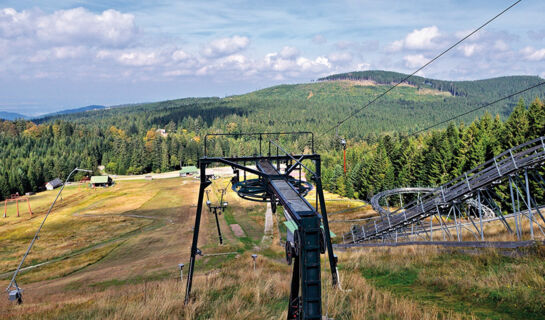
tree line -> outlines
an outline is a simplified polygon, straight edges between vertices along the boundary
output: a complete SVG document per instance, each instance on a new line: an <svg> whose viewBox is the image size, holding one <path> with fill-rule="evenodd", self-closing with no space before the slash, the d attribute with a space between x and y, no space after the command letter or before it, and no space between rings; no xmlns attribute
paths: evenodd
<svg viewBox="0 0 545 320"><path fill-rule="evenodd" d="M108 174L135 174L175 170L185 165L195 165L203 153L204 135L211 133L236 133L278 131L310 131L321 133L382 92L385 86L365 86L340 82L321 82L319 83L277 86L242 95L223 98L190 98L127 106L113 107L109 109L53 116L35 121L0 121L0 200L12 194L41 190L46 182L58 177L63 178L75 167L93 169L97 175L97 167L102 164ZM516 89L536 80L532 77L507 77L487 80L456 83L456 91L463 90L468 96L451 96L434 93L424 94L414 87L400 87L343 125L342 133L354 146L349 151L350 173L346 176L339 169L339 151L331 151L338 147L334 134L318 135L316 143L318 151L324 155L328 189L350 196L364 198L391 185L431 185L452 176L470 164L479 162L483 156L470 150L465 160L464 149L458 145L472 140L465 135L481 135L482 129L477 124L453 126L441 131L413 137L406 136L411 132L474 107L478 101L487 101L501 96L509 88ZM225 138L215 137L208 139L208 156L250 155L259 153L259 142L243 136ZM510 100L486 110L499 117L485 116L491 127L505 127L513 115L508 116L518 103ZM309 145L308 137L273 137L293 152L299 152ZM380 82L392 82L389 73L363 74ZM495 151L491 146L502 149L504 143L493 145L487 142L484 159ZM439 144L445 134L453 148ZM418 81L431 81L437 86L448 84L418 77ZM165 129L168 135L162 136L156 129ZM432 160L431 155L437 158L440 167ZM452 159L451 153L464 160Z"/></svg>
<svg viewBox="0 0 545 320"><path fill-rule="evenodd" d="M492 117L489 112L467 125L462 122L458 126L451 122L446 129L436 130L416 136L410 136L399 134L382 136L376 142L371 144L364 142L352 144L347 151L348 172L344 174L342 164L342 153L339 149L323 154L324 158L323 180L325 189L351 198L369 199L375 194L384 190L400 187L435 187L448 182L474 167L492 158L503 151L535 138L545 135L545 105L540 99L536 99L527 107L521 99L510 116L503 122L499 116Z"/></svg>

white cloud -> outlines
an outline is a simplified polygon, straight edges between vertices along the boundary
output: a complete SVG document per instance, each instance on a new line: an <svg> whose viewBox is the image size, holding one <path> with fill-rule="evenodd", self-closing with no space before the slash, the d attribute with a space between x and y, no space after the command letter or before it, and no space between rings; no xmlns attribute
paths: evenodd
<svg viewBox="0 0 545 320"><path fill-rule="evenodd" d="M30 25L31 25L30 12L24 11L18 13L15 9L9 8L5 8L0 11L0 37L5 38L14 38L22 35L29 32L31 30Z"/></svg>
<svg viewBox="0 0 545 320"><path fill-rule="evenodd" d="M225 38L217 39L211 42L205 47L203 51L203 55L210 58L214 58L228 55L239 52L244 49L248 46L250 41L247 37L235 36L229 38Z"/></svg>
<svg viewBox="0 0 545 320"><path fill-rule="evenodd" d="M419 29L415 29L410 33L402 40L398 40L391 43L388 48L391 51L398 51L404 48L414 50L422 50L435 49L438 45L437 41L441 36L441 34L436 26L432 26Z"/></svg>
<svg viewBox="0 0 545 320"><path fill-rule="evenodd" d="M454 33L455 38L458 40L459 40L467 36L475 30L469 29L465 29L467 30L461 30ZM480 30L482 31L472 34L468 39L473 41L480 40L483 35L487 33L486 32L485 30Z"/></svg>
<svg viewBox="0 0 545 320"><path fill-rule="evenodd" d="M189 70L181 69L177 70L171 70L163 72L162 75L168 77L172 77L185 76L193 74L193 72Z"/></svg>
<svg viewBox="0 0 545 320"><path fill-rule="evenodd" d="M422 66L430 60L423 55L421 54L417 54L415 55L408 55L403 58L405 62L406 67L411 68L418 68Z"/></svg>
<svg viewBox="0 0 545 320"><path fill-rule="evenodd" d="M29 59L30 62L42 62L50 60L71 59L80 57L86 53L86 48L82 46L63 46L61 47L56 47L49 49L44 50L40 50L33 55Z"/></svg>
<svg viewBox="0 0 545 320"><path fill-rule="evenodd" d="M266 54L264 60L265 66L269 68L274 71L278 71L282 72L294 67L295 66L295 62L291 59L286 59L282 58L279 54L275 52L276 53L270 53Z"/></svg>
<svg viewBox="0 0 545 320"><path fill-rule="evenodd" d="M101 50L96 54L96 58L101 60L105 60L107 59L115 61L123 65L137 67L157 65L165 60L162 52L156 51L152 49L143 48L139 49L115 50Z"/></svg>
<svg viewBox="0 0 545 320"><path fill-rule="evenodd" d="M465 57L470 57L472 56L478 51L482 48L480 45L473 43L469 44L460 45L459 50L462 51Z"/></svg>
<svg viewBox="0 0 545 320"><path fill-rule="evenodd" d="M501 51L505 51L509 50L509 46L504 40L500 39L499 39L494 42L494 49Z"/></svg>
<svg viewBox="0 0 545 320"><path fill-rule="evenodd" d="M298 49L294 47L285 46L279 53L280 57L287 59L292 59L298 56L299 56L300 53Z"/></svg>
<svg viewBox="0 0 545 320"><path fill-rule="evenodd" d="M93 13L83 8L78 8L56 11L51 14L46 14L38 10L16 12L13 8L7 8L0 11L0 37L11 39L20 38L33 42L39 42L57 45L61 44L70 45L97 45L117 47L128 43L133 40L138 31L132 14L125 14L111 9L98 14Z"/></svg>
<svg viewBox="0 0 545 320"><path fill-rule="evenodd" d="M440 36L439 30L435 25L430 27L426 27L419 30L415 30L409 34L407 36L405 40L405 46L410 49L431 49L435 47L433 40Z"/></svg>
<svg viewBox="0 0 545 320"><path fill-rule="evenodd" d="M177 50L173 52L171 56L174 61L181 61L186 60L191 57L190 56L189 54L182 50Z"/></svg>
<svg viewBox="0 0 545 320"><path fill-rule="evenodd" d="M299 66L302 71L304 71L321 72L331 68L332 66L331 64L326 57L320 56L313 60L311 60L303 57L299 57L296 62L297 66Z"/></svg>
<svg viewBox="0 0 545 320"><path fill-rule="evenodd" d="M122 53L117 59L120 63L133 66L147 66L156 64L160 60L155 52L144 52L132 51L130 52Z"/></svg>
<svg viewBox="0 0 545 320"><path fill-rule="evenodd" d="M539 61L545 59L545 48L541 49L535 49L530 46L528 46L521 50L521 52L526 60L535 61Z"/></svg>
<svg viewBox="0 0 545 320"><path fill-rule="evenodd" d="M388 50L391 51L400 51L404 46L404 41L402 40L398 40L393 42L388 46Z"/></svg>
<svg viewBox="0 0 545 320"><path fill-rule="evenodd" d="M240 77L250 77L259 74L263 77L269 78L275 80L300 77L304 74L315 75L332 70L334 67L331 61L326 56L320 56L312 58L301 56L300 51L294 47L285 46L277 52L272 52L267 54L261 59L255 59L239 53L232 54L224 57L210 58L204 60L200 60L201 64L195 68L194 74L200 76L215 74L227 74L231 75L236 74ZM175 76L179 72L170 72L169 76Z"/></svg>
<svg viewBox="0 0 545 320"><path fill-rule="evenodd" d="M350 53L346 52L334 52L328 55L328 60L332 62L336 62L343 63L349 62L352 60L352 56Z"/></svg>
<svg viewBox="0 0 545 320"><path fill-rule="evenodd" d="M357 64L356 69L358 71L362 71L369 70L371 66L369 63L359 63L361 64Z"/></svg>

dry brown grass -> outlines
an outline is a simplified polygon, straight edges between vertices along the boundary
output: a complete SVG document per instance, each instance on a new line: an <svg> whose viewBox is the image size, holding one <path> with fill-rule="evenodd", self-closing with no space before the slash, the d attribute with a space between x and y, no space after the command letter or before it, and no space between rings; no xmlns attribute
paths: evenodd
<svg viewBox="0 0 545 320"><path fill-rule="evenodd" d="M1 318L32 319L279 319L285 319L292 267L286 265L283 258L283 248L278 245L278 229L273 227L275 241L261 243L265 205L241 200L231 192L227 196L233 220L247 228L246 233L257 237L238 238L229 230L224 214L220 220L226 241L224 246L218 246L214 216L204 211L199 246L206 253L240 251L238 256L198 257L193 293L194 299L187 307L183 305L185 284L178 281L177 263L188 261L194 218L198 181L191 179L170 179L145 182L135 182L135 187L141 183L154 195L129 212L158 218L156 227L137 233L130 237L89 252L89 256L76 256L65 261L32 271L24 275L19 284L25 289L23 306L10 304L6 299L0 299ZM540 303L538 292L545 292L545 264L532 253L516 258L506 258L495 250L486 250L479 254L468 254L431 247L411 247L398 248L370 248L356 251L338 252L343 291L331 289L328 265L322 258L324 313L335 319L457 319L485 318L495 311L485 304L491 292L507 292L501 303L513 305L512 297L516 297L518 303ZM407 270L416 272L414 282L407 288L382 283L365 276L366 269L401 274ZM123 213L122 205L113 205L111 197L103 202L95 197L93 201L73 202L80 212L92 211L102 223L116 221L102 215L110 206L118 213ZM328 209L359 206L349 201L330 201ZM121 183L118 189L113 189L119 202L131 197ZM475 293L471 298L480 301L473 306L458 296L463 290ZM251 255L254 251L259 254L257 270L253 272ZM219 179L211 188L216 192L226 184L227 180ZM59 252L53 248L42 247L43 257ZM443 301L426 298L431 295L438 295ZM468 310L462 310L456 305L462 303Z"/></svg>
<svg viewBox="0 0 545 320"><path fill-rule="evenodd" d="M61 293L49 296L47 300L63 302L50 304L30 299L22 306L9 305L7 311L11 318L22 319L43 318L69 318L73 319L90 318L127 319L285 319L286 313L287 297L289 293L289 267L276 261L267 259L261 260L255 272L251 269L251 257L247 254L234 261L230 267L208 275L201 274L195 277L195 299L187 306L183 305L184 292L185 286L176 280L154 281L109 288L103 291L87 291L74 297L67 293ZM424 307L407 299L397 297L386 291L376 289L360 276L352 273L343 278L345 291L336 290L324 283L324 313L336 319L382 319L386 318L405 319L440 319L438 311L435 307ZM463 319L463 315L448 313L448 319ZM329 274L323 271L324 281Z"/></svg>

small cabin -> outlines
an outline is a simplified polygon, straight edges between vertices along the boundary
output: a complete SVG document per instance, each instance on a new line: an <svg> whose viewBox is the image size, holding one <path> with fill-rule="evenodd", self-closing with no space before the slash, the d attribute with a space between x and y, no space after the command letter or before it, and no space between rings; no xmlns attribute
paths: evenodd
<svg viewBox="0 0 545 320"><path fill-rule="evenodd" d="M192 176L198 173L198 168L195 166L184 166L186 167L182 167L180 171L180 177L191 176Z"/></svg>
<svg viewBox="0 0 545 320"><path fill-rule="evenodd" d="M63 183L62 182L59 178L56 178L46 183L46 189L49 190L54 190L54 189L59 187L62 186Z"/></svg>
<svg viewBox="0 0 545 320"><path fill-rule="evenodd" d="M112 185L113 181L111 177L107 176L92 176L90 182L91 180L91 186L94 187L107 187Z"/></svg>
<svg viewBox="0 0 545 320"><path fill-rule="evenodd" d="M158 134L161 135L161 136L166 138L168 135L168 134L165 129L160 129L162 128L156 130L157 135Z"/></svg>

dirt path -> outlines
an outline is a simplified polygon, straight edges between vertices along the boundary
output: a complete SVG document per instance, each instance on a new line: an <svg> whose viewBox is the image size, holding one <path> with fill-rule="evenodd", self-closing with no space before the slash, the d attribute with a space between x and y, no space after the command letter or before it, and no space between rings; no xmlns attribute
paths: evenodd
<svg viewBox="0 0 545 320"><path fill-rule="evenodd" d="M243 230L239 224L231 224L230 227L232 231L235 235L236 236L240 238L241 237L245 237L245 234Z"/></svg>

